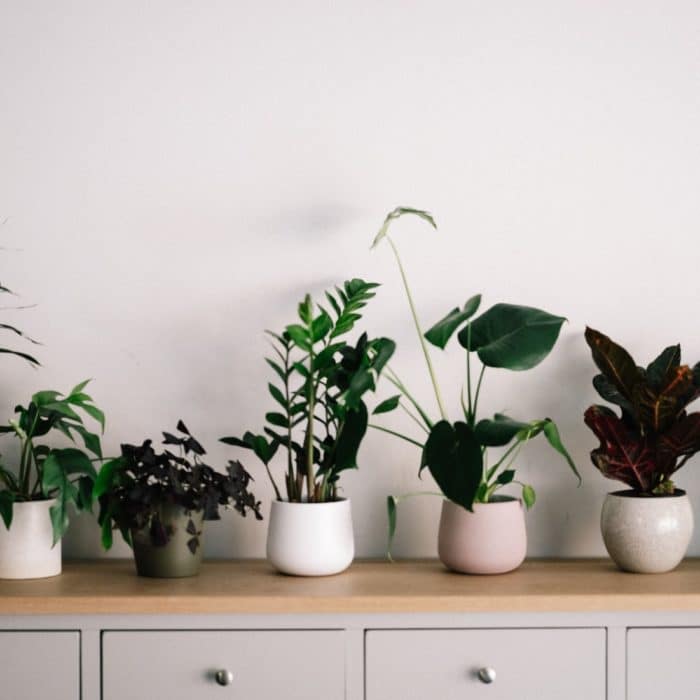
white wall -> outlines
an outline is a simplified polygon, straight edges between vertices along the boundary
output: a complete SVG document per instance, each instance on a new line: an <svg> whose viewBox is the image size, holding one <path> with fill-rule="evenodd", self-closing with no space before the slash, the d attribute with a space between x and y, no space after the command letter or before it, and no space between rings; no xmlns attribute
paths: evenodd
<svg viewBox="0 0 700 700"><path fill-rule="evenodd" d="M528 517L530 555L583 556L603 554L597 524L602 495L616 485L603 479L587 461L595 440L582 423L582 411L595 398L589 383L594 371L581 335L586 322L614 336L646 363L665 345L681 341L688 361L700 360L697 305L700 159L700 7L694 0L491 2L175 1L125 2L3 0L0 4L0 208L3 281L37 307L9 316L44 342L38 372L5 358L0 403L2 418L37 388L67 389L82 378L94 377L93 396L108 414L107 452L173 427L182 416L221 466L234 453L216 438L257 426L268 407L263 330L291 322L298 298L353 275L384 283L366 327L400 342L395 367L431 406L430 388L388 248L369 253L368 245L387 210L401 203L432 209L439 222L438 234L407 220L396 232L426 326L478 290L489 304L502 300L539 306L570 318L553 356L531 373L487 373L484 410L507 409L520 418L555 417L585 477L582 488L544 445L531 445L520 460L521 475L536 486L540 501ZM342 481L353 502L359 555L382 555L385 538L384 496L420 488L415 451L373 433L363 446L361 470ZM434 555L439 500L423 498L402 506L396 552L401 555ZM217 556L262 556L265 526L230 514L208 530L207 552ZM463 359L456 346L447 358L437 357L443 388L457 417ZM98 554L98 530L83 518L67 537L69 554ZM699 457L677 479L700 505ZM261 498L271 497L262 469L250 459ZM5 437L0 448L10 460L13 446ZM691 549L700 555L700 532Z"/></svg>

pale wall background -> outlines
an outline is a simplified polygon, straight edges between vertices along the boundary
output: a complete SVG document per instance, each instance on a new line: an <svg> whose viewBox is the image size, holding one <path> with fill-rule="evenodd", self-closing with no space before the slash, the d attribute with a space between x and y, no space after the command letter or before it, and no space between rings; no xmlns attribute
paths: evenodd
<svg viewBox="0 0 700 700"><path fill-rule="evenodd" d="M536 486L540 501L528 517L531 556L602 555L597 523L602 495L613 487L587 461L595 440L582 423L582 412L592 400L592 367L582 335L586 322L617 337L645 363L666 344L681 341L688 361L700 359L698 288L700 196L700 4L692 1L473 2L185 1L122 2L1 0L0 5L0 221L2 280L38 306L10 317L43 341L40 371L4 358L0 414L9 419L13 406L39 388L67 389L85 377L95 377L91 392L108 414L107 453L170 428L182 416L219 466L236 452L217 443L219 436L257 427L272 401L267 399L264 328L278 329L292 319L298 298L350 276L362 276L385 285L367 316L367 328L400 342L395 366L430 407L434 403L389 249L367 250L386 211L402 203L431 209L439 222L438 234L408 220L396 231L425 326L478 290L489 304L502 300L539 306L570 318L554 354L538 369L526 374L487 373L484 410L510 409L518 418L555 417L585 477L582 488L544 445L532 444L520 461L521 476ZM372 433L361 451L362 468L342 481L353 503L359 555L380 556L385 546L385 496L431 486L416 479L417 455L411 448ZM402 505L396 553L407 556L434 555L439 499L421 498ZM206 549L211 556L263 556L265 526L230 514L209 528ZM446 358L436 358L444 391L456 418L464 359L456 346ZM70 555L98 555L98 530L85 518L74 525L65 546ZM699 457L677 479L700 505ZM272 494L261 467L248 457L260 498ZM0 447L9 461L14 450L6 437ZM700 531L691 550L700 555Z"/></svg>

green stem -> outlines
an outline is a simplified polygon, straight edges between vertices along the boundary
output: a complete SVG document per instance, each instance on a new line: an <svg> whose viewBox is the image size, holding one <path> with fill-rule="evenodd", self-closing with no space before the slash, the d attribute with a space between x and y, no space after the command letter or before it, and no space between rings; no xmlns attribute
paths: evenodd
<svg viewBox="0 0 700 700"><path fill-rule="evenodd" d="M415 306L404 269L397 249L391 238L387 235L387 239L394 253L399 269L413 319L426 362L435 394L442 419L447 420L447 415L443 403L440 391L427 346L418 318Z"/></svg>
<svg viewBox="0 0 700 700"><path fill-rule="evenodd" d="M308 502L314 502L314 466L313 453L314 449L313 440L314 427L315 397L316 390L313 378L313 372L312 370L314 357L312 344L309 351L309 361L310 375L308 379L308 393L307 400L308 406L307 441L307 459L306 468L307 492Z"/></svg>
<svg viewBox="0 0 700 700"><path fill-rule="evenodd" d="M478 403L482 382L485 370L485 365L483 365L480 372L479 376L475 395L472 408L472 428L475 423Z"/></svg>
<svg viewBox="0 0 700 700"><path fill-rule="evenodd" d="M471 353L470 349L471 345L471 323L469 323L467 327L467 344L466 363L467 385L467 397L468 401L467 406L467 421L470 427L473 427L474 423L474 412L472 402L471 371L470 361Z"/></svg>
<svg viewBox="0 0 700 700"><path fill-rule="evenodd" d="M409 410L404 404L400 402L399 405L404 411L424 432L428 433L428 430L423 424L418 417Z"/></svg>
<svg viewBox="0 0 700 700"><path fill-rule="evenodd" d="M394 385L411 403L416 409L430 431L433 425L432 422L425 412L404 385L393 370L391 368L387 367L384 374L388 381Z"/></svg>
<svg viewBox="0 0 700 700"><path fill-rule="evenodd" d="M425 445L402 434L379 425L370 423L368 427L390 434L394 436L402 439L422 449Z"/></svg>

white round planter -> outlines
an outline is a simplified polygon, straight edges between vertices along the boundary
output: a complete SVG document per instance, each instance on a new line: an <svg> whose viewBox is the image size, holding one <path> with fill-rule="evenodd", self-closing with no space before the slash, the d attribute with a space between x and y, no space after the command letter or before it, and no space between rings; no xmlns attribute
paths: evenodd
<svg viewBox="0 0 700 700"><path fill-rule="evenodd" d="M56 500L46 500L14 503L12 524L9 531L0 520L0 579L29 579L55 576L61 573L61 540L53 547L53 530L49 510Z"/></svg>
<svg viewBox="0 0 700 700"><path fill-rule="evenodd" d="M340 500L326 503L293 503L285 501L272 501L267 540L267 557L271 564L281 573L299 576L324 576L340 573L350 565L354 557L354 541L350 500Z"/></svg>
<svg viewBox="0 0 700 700"><path fill-rule="evenodd" d="M612 559L622 570L639 573L662 573L674 569L684 558L693 532L694 522L691 504L685 492L679 490L675 495L661 496L638 496L629 491L619 491L606 495L601 514L601 530L606 548Z"/></svg>

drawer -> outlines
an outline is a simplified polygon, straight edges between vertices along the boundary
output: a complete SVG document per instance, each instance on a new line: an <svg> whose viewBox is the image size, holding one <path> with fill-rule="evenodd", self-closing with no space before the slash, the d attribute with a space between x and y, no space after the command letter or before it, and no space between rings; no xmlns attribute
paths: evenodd
<svg viewBox="0 0 700 700"><path fill-rule="evenodd" d="M315 698L327 700L343 700L345 696L345 635L343 631L111 631L102 633L103 700L153 700L160 697L169 700L221 700L225 698L253 700L268 700L282 698L289 700L309 700ZM232 675L231 683L225 687L216 682L216 671L229 671Z"/></svg>
<svg viewBox="0 0 700 700"><path fill-rule="evenodd" d="M477 629L473 630L405 630L369 631L366 636L366 676L367 700L498 700L606 700L606 634L604 629ZM486 677L488 668L496 674L491 683L486 683L478 677L481 669Z"/></svg>
<svg viewBox="0 0 700 700"><path fill-rule="evenodd" d="M698 700L700 696L700 628L637 628L627 630L627 700L657 700L662 697L674 700Z"/></svg>
<svg viewBox="0 0 700 700"><path fill-rule="evenodd" d="M80 632L22 632L2 631L0 635L0 697L15 700L80 700Z"/></svg>

